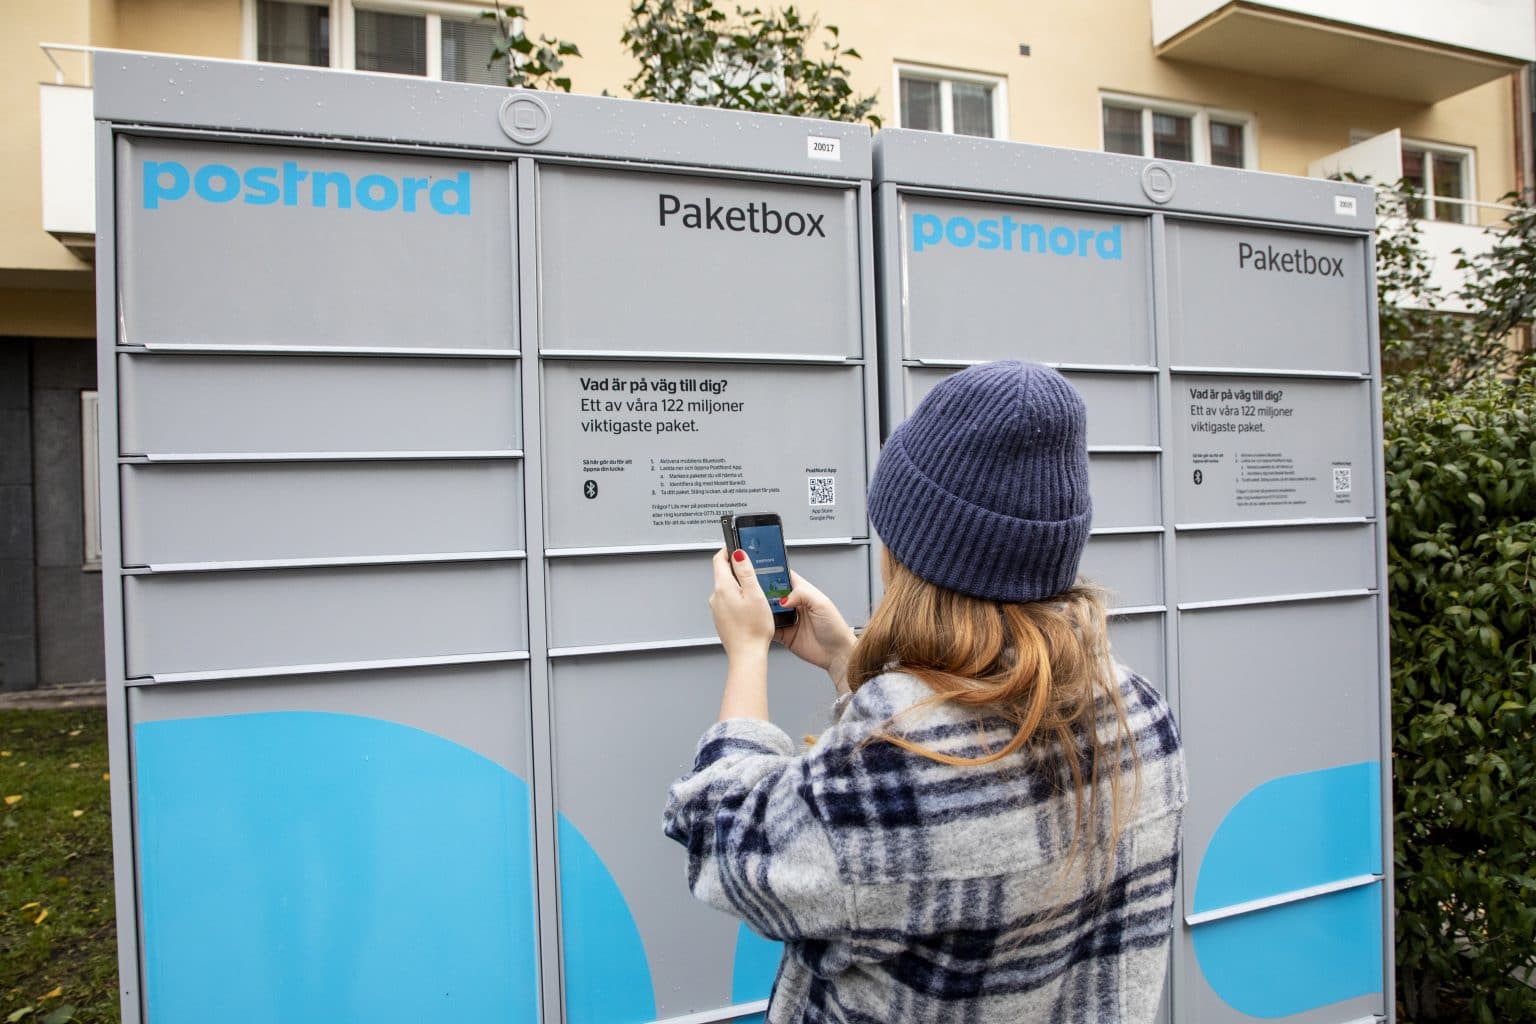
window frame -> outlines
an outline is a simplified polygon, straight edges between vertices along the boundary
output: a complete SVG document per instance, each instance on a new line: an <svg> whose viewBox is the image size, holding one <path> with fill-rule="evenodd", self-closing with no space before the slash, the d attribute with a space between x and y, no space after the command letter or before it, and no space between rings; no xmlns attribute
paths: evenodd
<svg viewBox="0 0 1536 1024"><path fill-rule="evenodd" d="M405 75L400 76L442 81L442 21L446 20L485 24L478 16L480 10L490 10L489 5L477 7L445 0L281 0L285 2L327 8L330 14L329 69L356 70L356 15L359 10L419 16L425 19L425 71L423 76ZM256 62L259 42L257 38L257 8L259 0L242 0L242 59Z"/></svg>
<svg viewBox="0 0 1536 1024"><path fill-rule="evenodd" d="M1191 163L1216 167L1211 161L1210 130L1212 121L1242 126L1243 133L1243 170L1259 170L1257 141L1258 133L1258 119L1250 112L1160 99L1102 90L1099 95L1098 147L1101 152L1107 152L1104 126L1104 108L1137 109L1140 113L1144 159L1168 159L1153 156L1153 114L1164 114L1190 118L1193 148Z"/></svg>
<svg viewBox="0 0 1536 1024"><path fill-rule="evenodd" d="M94 389L80 390L82 493L82 570L99 572L102 568L102 528L100 506L99 410L99 391Z"/></svg>
<svg viewBox="0 0 1536 1024"><path fill-rule="evenodd" d="M953 83L958 82L988 86L991 91L993 132L992 136L967 136L977 138L1008 139L1007 77L1000 75L896 60L893 64L893 127L909 127L901 123L901 83L904 78L936 82L940 85L940 134L954 134Z"/></svg>
<svg viewBox="0 0 1536 1024"><path fill-rule="evenodd" d="M1442 220L1438 217L1424 216L1417 219L1442 223L1470 225L1476 224L1477 188L1475 148L1411 138L1404 136L1402 140L1402 151L1415 150L1425 153L1425 186L1423 198L1426 213L1433 212L1438 202L1450 203L1460 211L1460 216L1451 220ZM1442 197L1433 194L1434 156L1451 156L1462 160L1463 195L1457 197Z"/></svg>

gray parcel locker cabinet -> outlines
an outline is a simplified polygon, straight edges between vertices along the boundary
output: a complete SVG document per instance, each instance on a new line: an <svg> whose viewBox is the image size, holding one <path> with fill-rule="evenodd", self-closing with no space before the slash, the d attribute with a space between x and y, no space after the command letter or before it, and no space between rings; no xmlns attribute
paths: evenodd
<svg viewBox="0 0 1536 1024"><path fill-rule="evenodd" d="M721 512L781 513L795 563L862 623L871 602L871 543L863 500L877 441L869 130L863 127L286 67L112 54L97 60L98 282L107 661L124 1021L158 1024L445 1020L601 1024L752 1019L763 1011L779 948L688 896L683 851L660 835L661 800L716 710L724 667L705 604ZM824 678L775 653L774 714L794 736L824 728L832 692Z"/></svg>
<svg viewBox="0 0 1536 1024"><path fill-rule="evenodd" d="M1083 569L1113 593L1112 640L1117 656L1158 685L1176 709L1187 751L1189 791L1166 1019L1199 1024L1268 1020L1334 1024L1392 1017L1389 778L1381 448L1372 248L1373 196L1360 186L887 129L875 142L883 429L888 433L938 380L966 365L997 358L1031 359L1061 368L1086 397L1095 522Z"/></svg>
<svg viewBox="0 0 1536 1024"><path fill-rule="evenodd" d="M861 624L871 598L871 552L864 499L876 438L868 131L862 128L697 111L678 115L677 136L709 147L702 165L685 166L660 138L632 154L630 163L535 159L525 208L536 229L537 292L528 293L524 315L537 325L542 509L543 538L565 1021L578 1022L733 1019L761 1013L776 971L780 947L687 895L682 850L659 833L658 798L673 779L689 770L696 738L715 717L723 668L705 605L708 555L721 545L720 514L768 510L780 512L795 565L837 595ZM771 671L773 714L795 737L825 729L832 692L825 680L779 651ZM611 109L651 116L658 107L593 102L555 111L554 145L563 119ZM838 160L808 160L813 144L830 139Z"/></svg>

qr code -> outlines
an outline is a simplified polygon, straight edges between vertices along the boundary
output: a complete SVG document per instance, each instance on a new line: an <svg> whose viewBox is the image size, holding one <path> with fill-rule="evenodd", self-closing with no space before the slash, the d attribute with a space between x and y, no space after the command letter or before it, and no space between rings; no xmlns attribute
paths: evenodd
<svg viewBox="0 0 1536 1024"><path fill-rule="evenodd" d="M1334 467L1332 471L1333 491L1334 495L1347 495L1351 493L1352 487L1352 470L1348 467Z"/></svg>
<svg viewBox="0 0 1536 1024"><path fill-rule="evenodd" d="M836 506L836 478L832 476L808 476L808 490L809 506L813 508L828 508Z"/></svg>

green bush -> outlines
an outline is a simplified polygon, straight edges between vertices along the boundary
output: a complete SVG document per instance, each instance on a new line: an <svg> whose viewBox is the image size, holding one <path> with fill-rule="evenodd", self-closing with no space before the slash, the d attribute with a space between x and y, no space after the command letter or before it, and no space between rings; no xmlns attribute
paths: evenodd
<svg viewBox="0 0 1536 1024"><path fill-rule="evenodd" d="M1485 379L1455 393L1432 395L1400 384L1384 396L1393 692L1398 989L1408 1018L1414 1021L1536 1021L1536 992L1511 976L1529 969L1536 951L1536 673L1532 623L1536 616L1536 375L1528 371L1511 383Z"/></svg>

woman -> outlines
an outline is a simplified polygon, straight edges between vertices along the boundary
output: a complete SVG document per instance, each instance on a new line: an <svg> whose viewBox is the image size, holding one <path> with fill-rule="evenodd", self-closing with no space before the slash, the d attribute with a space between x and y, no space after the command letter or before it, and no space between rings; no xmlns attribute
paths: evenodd
<svg viewBox="0 0 1536 1024"><path fill-rule="evenodd" d="M1165 976L1184 785L1181 746L1168 706L1146 682L1110 660L1101 598L1076 578L1091 519L1083 400L1061 375L1033 363L1001 362L971 368L941 382L885 444L869 492L869 516L884 545L884 596L859 639L824 594L797 576L785 605L799 610L799 623L776 637L798 656L827 670L838 690L832 727L803 752L767 718L767 653L776 631L744 553L717 553L711 608L729 662L719 721L701 738L693 772L673 785L664 817L668 835L688 847L690 886L697 897L743 919L760 934L786 943L768 1015L770 1024L828 1021L873 1024L1153 1021Z"/></svg>

